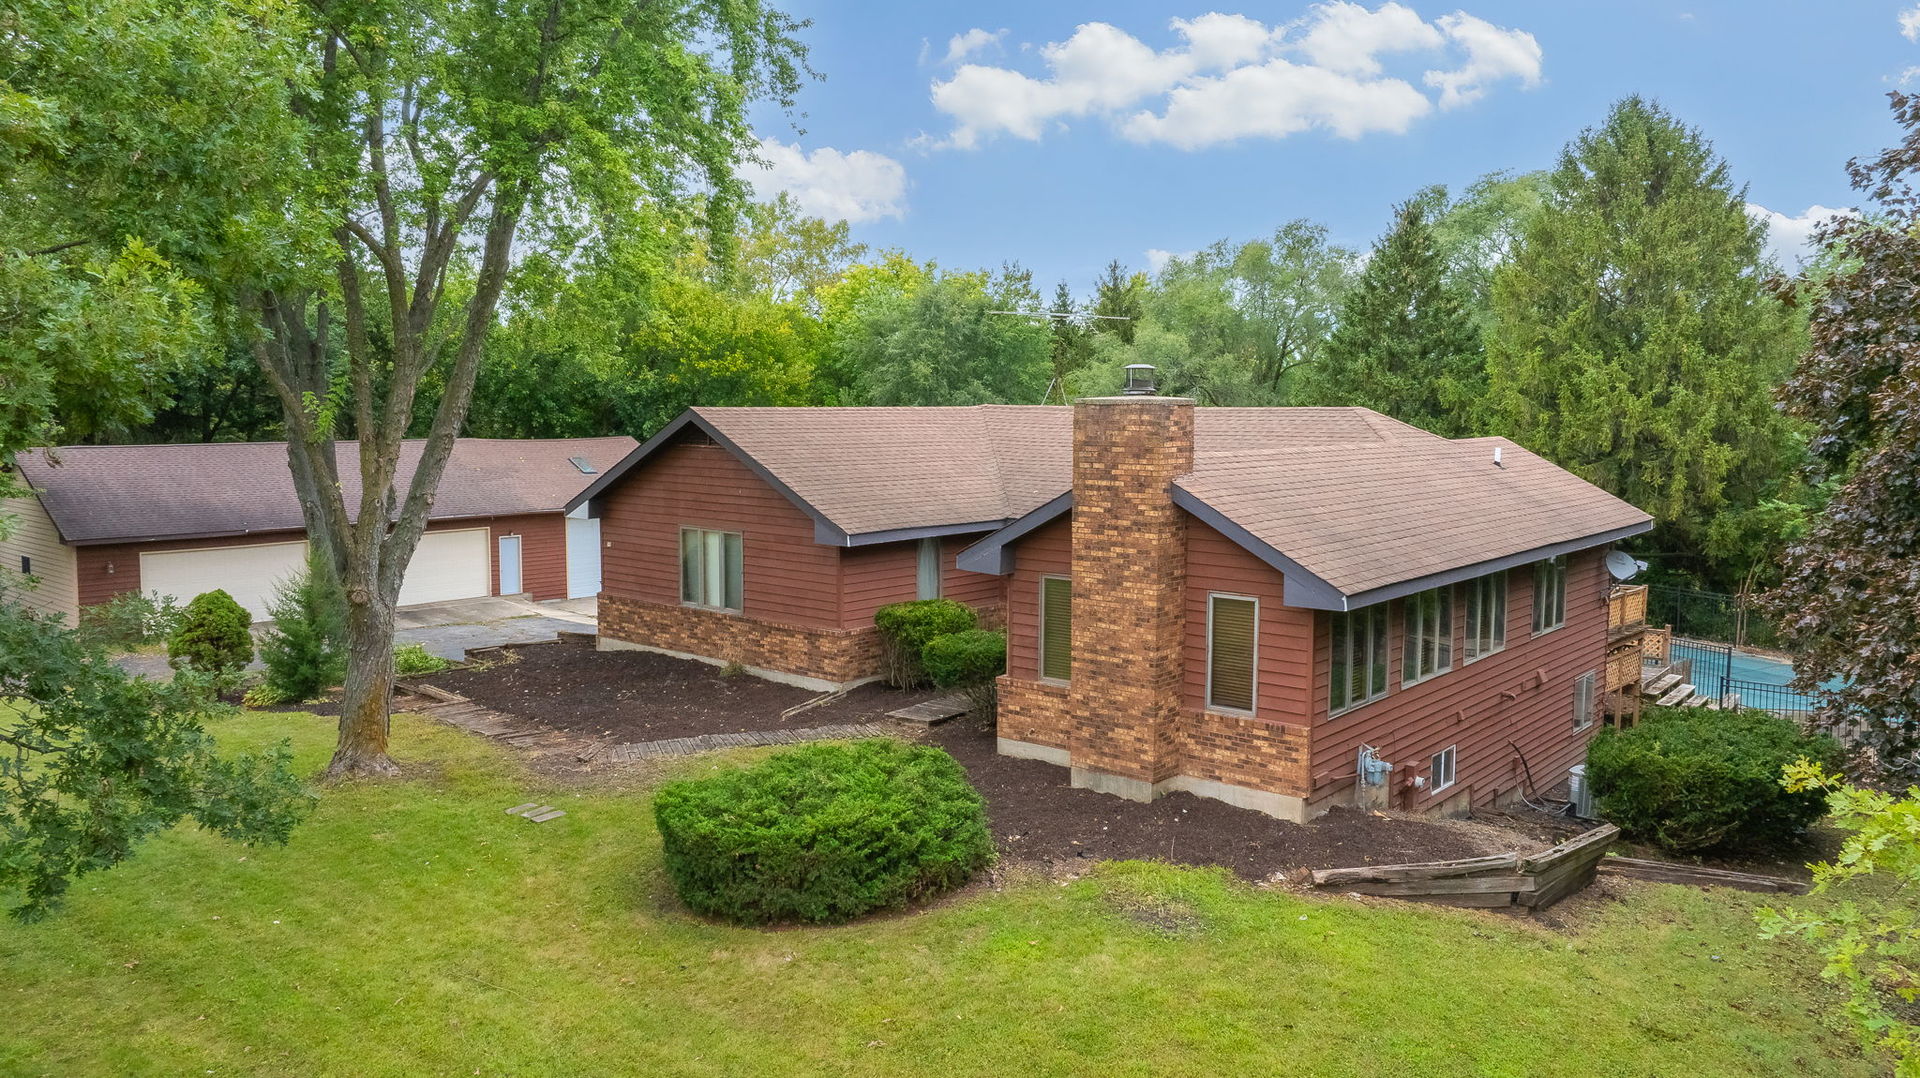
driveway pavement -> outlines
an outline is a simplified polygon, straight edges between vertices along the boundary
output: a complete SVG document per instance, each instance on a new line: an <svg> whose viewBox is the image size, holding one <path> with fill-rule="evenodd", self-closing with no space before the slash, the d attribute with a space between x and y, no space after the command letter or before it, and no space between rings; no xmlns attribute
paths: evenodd
<svg viewBox="0 0 1920 1078"><path fill-rule="evenodd" d="M593 598L539 602L509 597L488 597L400 608L396 613L396 644L420 643L430 652L452 661L462 661L467 651L509 643L522 643L554 639L561 631L595 632L597 601ZM171 673L163 651L157 654L130 654L116 660L121 667L134 674L164 679ZM262 668L257 658L248 669Z"/></svg>

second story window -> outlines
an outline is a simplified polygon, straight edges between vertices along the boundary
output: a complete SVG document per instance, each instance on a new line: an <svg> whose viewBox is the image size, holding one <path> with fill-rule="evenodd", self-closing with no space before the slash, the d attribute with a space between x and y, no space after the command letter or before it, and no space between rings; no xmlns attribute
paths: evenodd
<svg viewBox="0 0 1920 1078"><path fill-rule="evenodd" d="M1386 695L1388 688L1388 620L1386 603L1331 615L1332 628L1329 708L1330 714L1337 714Z"/></svg>
<svg viewBox="0 0 1920 1078"><path fill-rule="evenodd" d="M1067 577L1047 576L1040 581L1040 676L1045 679L1065 682L1069 679L1071 670L1071 583Z"/></svg>
<svg viewBox="0 0 1920 1078"><path fill-rule="evenodd" d="M1464 648L1465 661L1469 662L1504 649L1507 599L1507 577L1504 571L1468 581L1463 585L1466 595L1466 634Z"/></svg>
<svg viewBox="0 0 1920 1078"><path fill-rule="evenodd" d="M1403 659L1403 683L1410 684L1449 670L1452 664L1452 626L1451 588L1441 587L1410 596L1405 601L1405 625Z"/></svg>
<svg viewBox="0 0 1920 1078"><path fill-rule="evenodd" d="M741 611L743 596L742 533L693 528L681 528L682 603L733 612Z"/></svg>
<svg viewBox="0 0 1920 1078"><path fill-rule="evenodd" d="M1532 629L1534 633L1541 633L1560 627L1565 622L1566 557L1561 555L1534 564L1534 584Z"/></svg>

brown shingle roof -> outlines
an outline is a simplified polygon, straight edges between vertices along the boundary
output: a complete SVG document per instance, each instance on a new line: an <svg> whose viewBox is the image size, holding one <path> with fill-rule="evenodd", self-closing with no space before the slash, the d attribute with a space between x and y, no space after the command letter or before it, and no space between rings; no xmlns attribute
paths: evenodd
<svg viewBox="0 0 1920 1078"><path fill-rule="evenodd" d="M988 527L1023 516L1071 486L1071 407L982 405L956 407L721 407L692 409L690 416L704 429L742 454L810 511L847 537L976 524ZM1406 438L1439 441L1431 434L1362 408L1204 408L1196 411L1196 443L1201 451ZM608 475L600 489L609 487L658 443L653 442Z"/></svg>
<svg viewBox="0 0 1920 1078"><path fill-rule="evenodd" d="M1178 489L1348 598L1372 591L1566 544L1592 545L1595 538L1646 529L1649 515L1503 438L1434 439L1197 454L1195 472L1177 482ZM1502 464L1493 461L1495 446L1501 448Z"/></svg>
<svg viewBox="0 0 1920 1078"><path fill-rule="evenodd" d="M231 535L302 529L303 521L290 477L285 442L66 447L20 453L16 463L68 543L85 543ZM433 520L559 511L595 477L581 473L568 459L580 455L602 472L627 455L637 445L633 438L623 437L522 440L461 439L456 442L432 506ZM358 509L358 443L343 441L336 446L349 512ZM403 442L398 488L404 492L420 456L422 441Z"/></svg>

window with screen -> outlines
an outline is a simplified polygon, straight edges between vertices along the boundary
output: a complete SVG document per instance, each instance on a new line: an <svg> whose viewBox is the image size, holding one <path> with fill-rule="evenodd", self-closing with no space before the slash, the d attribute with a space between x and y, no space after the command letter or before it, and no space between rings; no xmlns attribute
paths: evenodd
<svg viewBox="0 0 1920 1078"><path fill-rule="evenodd" d="M1595 672L1590 671L1579 675L1574 684L1573 727L1577 730L1587 728L1593 724L1595 712L1596 680Z"/></svg>
<svg viewBox="0 0 1920 1078"><path fill-rule="evenodd" d="M1563 554L1534 564L1533 627L1534 633L1541 633L1560 627L1565 621L1566 560Z"/></svg>
<svg viewBox="0 0 1920 1078"><path fill-rule="evenodd" d="M741 609L743 596L742 533L692 528L682 528L681 540L682 602L688 604L735 612Z"/></svg>
<svg viewBox="0 0 1920 1078"><path fill-rule="evenodd" d="M1331 615L1330 714L1337 714L1386 695L1388 690L1388 619L1386 603Z"/></svg>
<svg viewBox="0 0 1920 1078"><path fill-rule="evenodd" d="M1503 571L1466 582L1463 587L1466 593L1466 635L1464 649L1465 661L1469 662L1504 649L1507 599L1507 577Z"/></svg>
<svg viewBox="0 0 1920 1078"><path fill-rule="evenodd" d="M1254 598L1226 595L1211 595L1209 602L1209 632L1207 703L1208 707L1250 713L1255 710L1258 604Z"/></svg>
<svg viewBox="0 0 1920 1078"><path fill-rule="evenodd" d="M1456 780L1457 747L1451 746L1446 749L1433 755L1430 760L1430 790L1434 793L1452 786Z"/></svg>
<svg viewBox="0 0 1920 1078"><path fill-rule="evenodd" d="M1069 680L1071 669L1071 583L1067 577L1049 576L1041 580L1040 625L1040 673L1043 678L1061 681Z"/></svg>
<svg viewBox="0 0 1920 1078"><path fill-rule="evenodd" d="M1443 587L1412 595L1405 600L1405 627L1403 651L1403 683L1410 684L1450 670L1452 662L1452 619L1451 588Z"/></svg>

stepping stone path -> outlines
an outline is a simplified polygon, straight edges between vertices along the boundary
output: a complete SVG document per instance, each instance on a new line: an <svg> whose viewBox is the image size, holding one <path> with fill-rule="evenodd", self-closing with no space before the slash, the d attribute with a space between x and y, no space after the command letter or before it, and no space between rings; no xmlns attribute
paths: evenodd
<svg viewBox="0 0 1920 1078"><path fill-rule="evenodd" d="M543 823L566 815L565 811L552 806L533 802L506 809L507 814L518 815L536 823Z"/></svg>
<svg viewBox="0 0 1920 1078"><path fill-rule="evenodd" d="M624 763L653 758L687 755L727 748L790 744L821 740L855 739L890 735L894 732L887 726L875 724L839 724L809 728L705 735L618 745L607 750L606 757L612 763Z"/></svg>

